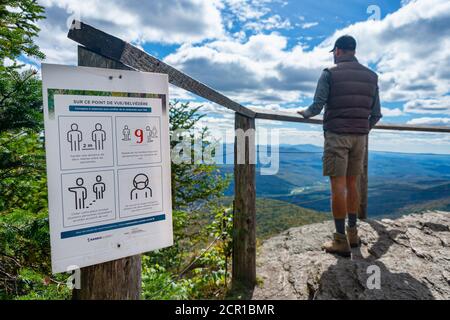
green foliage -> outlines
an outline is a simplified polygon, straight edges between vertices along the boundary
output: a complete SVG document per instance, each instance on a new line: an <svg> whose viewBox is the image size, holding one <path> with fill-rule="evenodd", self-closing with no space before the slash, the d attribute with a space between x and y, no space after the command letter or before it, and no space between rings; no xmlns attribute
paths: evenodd
<svg viewBox="0 0 450 320"><path fill-rule="evenodd" d="M2 0L0 4L0 73L20 67L16 60L23 54L31 58L43 59L44 55L34 42L33 38L38 35L39 29L36 24L39 20L44 19L44 8L38 4L38 0ZM5 59L7 58L13 61L13 65L9 67L5 66Z"/></svg>
<svg viewBox="0 0 450 320"><path fill-rule="evenodd" d="M41 82L37 77L35 72L30 70L22 72L13 70L6 72L0 72L0 127L2 132L9 130L16 130L24 128L28 128L37 131L41 131L43 126Z"/></svg>
<svg viewBox="0 0 450 320"><path fill-rule="evenodd" d="M38 137L43 128L42 115L42 105L41 82L32 70L22 72L18 71L19 64L14 60L22 55L32 57L43 58L42 54L34 43L33 38L39 30L36 26L36 22L42 18L43 8L37 4L37 1L27 0L17 0L15 1L2 1L0 7L0 146L0 212L12 208L18 208L39 211L41 207L46 207L46 201L32 201L35 194L44 191L45 160L43 146ZM5 57L15 62L13 66L5 67ZM40 194L42 200L47 194Z"/></svg>
<svg viewBox="0 0 450 320"><path fill-rule="evenodd" d="M314 210L308 209L283 201L276 200L268 198L257 198L256 203L256 210L257 214L256 229L258 239L263 240L278 234L292 227L296 227L308 224L317 223L328 220L332 217L329 213L319 212Z"/></svg>
<svg viewBox="0 0 450 320"><path fill-rule="evenodd" d="M45 179L45 156L42 138L42 113L41 109L42 103L40 80L36 79L35 73L25 72L21 74L15 71L0 74L0 112L0 195L0 211L15 207L37 211L46 206ZM35 194L43 193L39 199L34 199Z"/></svg>
<svg viewBox="0 0 450 320"><path fill-rule="evenodd" d="M214 142L210 139L208 128L195 129L196 124L204 116L198 112L201 107L191 108L188 103L182 104L175 102L170 112L171 149L188 138L187 144L191 145L190 155L187 155L188 159L187 163L172 163L172 184L173 206L176 209L185 207L200 200L208 200L219 197L228 185L229 181L222 178L218 167L214 165L198 164L194 163L196 159L201 159L201 154L205 153L206 149L211 147ZM175 132L179 132L183 132L182 138L174 137ZM200 146L199 150L193 147L195 144Z"/></svg>
<svg viewBox="0 0 450 320"><path fill-rule="evenodd" d="M288 202L269 198L258 198L256 200L256 235L259 242L276 235L290 228L315 223L319 223L331 219L331 214L327 212L323 212L305 208ZM225 205L229 205L233 202L233 197L223 197L221 201Z"/></svg>
<svg viewBox="0 0 450 320"><path fill-rule="evenodd" d="M31 0L19 0L15 1L1 1L0 7L0 181L0 299L24 297L49 299L64 296L62 287L58 280L43 275L50 274L50 251L47 206L44 147L40 137L42 130L42 107L41 82L34 71L18 71L21 65L15 60L25 54L28 58L44 58L42 54L34 43L33 38L39 30L35 23L42 18L43 8ZM10 59L14 63L5 65L6 59Z"/></svg>
<svg viewBox="0 0 450 320"><path fill-rule="evenodd" d="M20 209L14 209L8 213L3 212L0 216L0 244L2 249L0 256L0 273L3 286L0 286L0 298L7 299L31 294L36 296L41 295L48 296L50 292L56 290L55 286L59 287L58 281L49 277L51 271L50 260L50 247L49 238L48 215L46 209L36 213L32 211Z"/></svg>
<svg viewBox="0 0 450 320"><path fill-rule="evenodd" d="M145 299L174 300L179 300L188 299L190 298L193 286L191 279L183 279L175 282L173 278L173 273L167 270L161 265L150 262L151 258L147 256L143 256L142 283L142 298Z"/></svg>
<svg viewBox="0 0 450 320"><path fill-rule="evenodd" d="M43 278L43 274L31 269L22 269L19 274L19 278L23 286L23 290L26 294L15 297L19 300L54 300L71 299L71 291L66 284L67 276L63 274L57 274L54 278L46 277Z"/></svg>
<svg viewBox="0 0 450 320"><path fill-rule="evenodd" d="M43 144L38 133L27 130L23 131L13 131L0 133L0 211L8 211L8 208L19 208L34 212L38 212L47 206L46 180L45 173L45 157Z"/></svg>

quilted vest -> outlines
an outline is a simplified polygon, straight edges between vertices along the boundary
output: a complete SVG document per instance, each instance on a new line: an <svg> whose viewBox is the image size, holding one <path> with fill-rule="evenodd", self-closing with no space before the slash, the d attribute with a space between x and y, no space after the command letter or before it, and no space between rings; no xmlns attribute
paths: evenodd
<svg viewBox="0 0 450 320"><path fill-rule="evenodd" d="M346 55L336 58L336 65L327 69L331 73L330 92L325 110L323 124L324 130L344 134L367 134L369 131L369 118L376 93L378 78L377 74L368 68L360 64L354 55Z"/></svg>

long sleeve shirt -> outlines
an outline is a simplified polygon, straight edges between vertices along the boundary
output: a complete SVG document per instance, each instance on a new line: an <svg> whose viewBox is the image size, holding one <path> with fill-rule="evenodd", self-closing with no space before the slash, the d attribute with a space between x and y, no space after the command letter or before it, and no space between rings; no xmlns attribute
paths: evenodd
<svg viewBox="0 0 450 320"><path fill-rule="evenodd" d="M321 113L328 100L330 90L331 76L330 72L325 69L322 73L318 81L314 97L313 102L304 112L304 117L307 118L313 117ZM373 102L369 119L369 124L371 130L381 118L382 118L378 87L377 87Z"/></svg>

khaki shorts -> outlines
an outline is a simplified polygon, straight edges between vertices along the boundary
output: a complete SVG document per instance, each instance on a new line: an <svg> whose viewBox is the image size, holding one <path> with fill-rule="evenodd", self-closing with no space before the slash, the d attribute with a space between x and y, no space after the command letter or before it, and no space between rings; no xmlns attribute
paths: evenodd
<svg viewBox="0 0 450 320"><path fill-rule="evenodd" d="M325 139L324 144L324 154L322 158L323 162L323 176L353 176L360 175L363 171L367 134L339 134L328 131L324 131L324 135Z"/></svg>

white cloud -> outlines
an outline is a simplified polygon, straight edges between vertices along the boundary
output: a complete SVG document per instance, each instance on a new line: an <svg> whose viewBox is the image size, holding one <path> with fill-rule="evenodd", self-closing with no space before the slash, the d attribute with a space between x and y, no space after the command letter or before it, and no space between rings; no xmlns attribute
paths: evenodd
<svg viewBox="0 0 450 320"><path fill-rule="evenodd" d="M316 22L307 22L309 23L304 23L300 25L302 29L308 29L318 25L320 23Z"/></svg>
<svg viewBox="0 0 450 320"><path fill-rule="evenodd" d="M169 91L170 99L184 101L190 101L195 99L195 96L191 93L190 92L183 89L170 84L169 85Z"/></svg>
<svg viewBox="0 0 450 320"><path fill-rule="evenodd" d="M450 123L450 118L438 118L425 117L421 118L416 118L411 120L407 122L407 124L416 125L449 125Z"/></svg>
<svg viewBox="0 0 450 320"><path fill-rule="evenodd" d="M269 7L267 7L267 3L271 1L262 1L240 0L224 0L224 3L227 7L239 21L244 22L249 20L260 19L271 11Z"/></svg>
<svg viewBox="0 0 450 320"><path fill-rule="evenodd" d="M273 32L269 34L259 34L250 36L247 42L243 43L234 39L223 39L210 42L200 46L184 46L165 58L166 62L182 70L196 78L242 103L260 103L266 104L298 101L302 95L312 96L314 87L322 69L330 57L325 50L320 49L313 52L305 52L301 46L297 46L290 50L286 50L287 38L279 34Z"/></svg>
<svg viewBox="0 0 450 320"><path fill-rule="evenodd" d="M178 44L190 42L196 42L223 37L224 31L220 9L222 5L220 0L205 1L201 0L170 0L160 1L118 0L111 1L89 0L78 1L68 0L39 0L39 3L45 6L47 19L39 23L42 31L37 42L47 56L47 61L59 63L75 63L76 47L72 40L67 39L68 25L73 18L79 19L100 29L133 43L140 44L147 42L156 42L172 44Z"/></svg>
<svg viewBox="0 0 450 320"><path fill-rule="evenodd" d="M417 1L415 0L401 0L401 5L404 6L410 3L411 2Z"/></svg>
<svg viewBox="0 0 450 320"><path fill-rule="evenodd" d="M149 42L176 43L195 42L210 38L216 38L223 35L223 29L220 11L221 2L217 0L204 1L200 0L171 0L161 1L119 0L108 1L107 5L104 1L94 0L75 1L71 0L41 0L47 7L63 9L67 12L72 12L86 22L91 22L106 32L112 32L116 35L129 41L140 42Z"/></svg>
<svg viewBox="0 0 450 320"><path fill-rule="evenodd" d="M358 39L357 55L363 63L376 63L376 69L380 76L380 89L381 99L385 101L405 101L442 96L448 92L450 76L450 69L441 67L449 64L450 56L450 2L445 0L420 0L409 2L395 12L387 15L384 19L377 21L365 21L356 23L336 32L322 43L322 47L330 47L335 39L342 34L352 34ZM420 45L415 39L428 39L425 45Z"/></svg>
<svg viewBox="0 0 450 320"><path fill-rule="evenodd" d="M425 153L429 153L450 154L450 135L443 133L431 133L409 132L403 132L384 130L373 130L369 137L369 149L374 150L396 152Z"/></svg>
<svg viewBox="0 0 450 320"><path fill-rule="evenodd" d="M209 118L214 118L223 121L223 119L232 119L234 120L235 113L231 110L225 108L215 103L207 101L206 102L190 101L189 100L189 105L191 108L195 108L200 107L199 112L206 115Z"/></svg>
<svg viewBox="0 0 450 320"><path fill-rule="evenodd" d="M426 99L417 99L409 101L405 103L404 108L405 112L411 113L422 114L450 114L450 96L445 96L441 97Z"/></svg>
<svg viewBox="0 0 450 320"><path fill-rule="evenodd" d="M244 25L243 28L246 29L250 29L259 32L263 30L285 29L286 30L292 29L291 23L290 23L289 19L284 19L284 20L278 15L274 15L267 18L256 21L249 22Z"/></svg>
<svg viewBox="0 0 450 320"><path fill-rule="evenodd" d="M278 14L274 14L273 10L276 5L283 7L287 5L287 1L281 0L223 0L222 14L227 29L230 30L235 26L239 27L241 31L233 34L238 40L242 41L246 40L248 34L257 34L266 30L289 30L293 28L292 24L288 18L283 18Z"/></svg>
<svg viewBox="0 0 450 320"><path fill-rule="evenodd" d="M401 109L397 108L392 109L383 107L381 107L381 112L384 118L385 117L394 117L403 115L403 111Z"/></svg>

